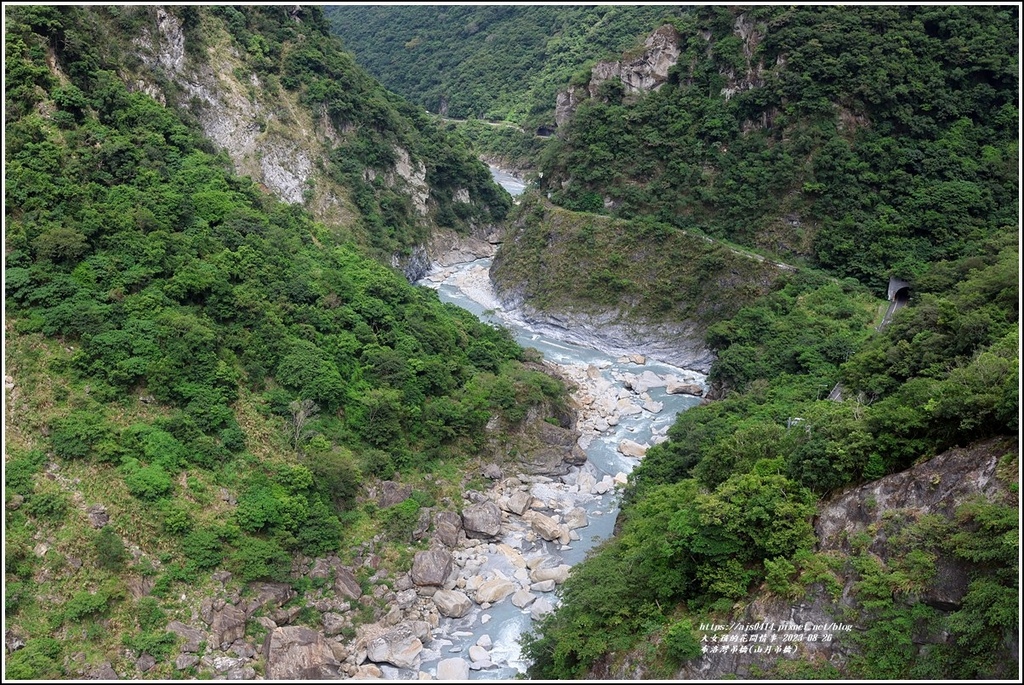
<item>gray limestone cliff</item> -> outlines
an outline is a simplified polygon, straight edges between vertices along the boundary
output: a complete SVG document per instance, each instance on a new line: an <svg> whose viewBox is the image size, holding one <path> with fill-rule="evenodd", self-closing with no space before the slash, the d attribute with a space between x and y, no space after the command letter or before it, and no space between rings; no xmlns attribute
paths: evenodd
<svg viewBox="0 0 1024 685"><path fill-rule="evenodd" d="M193 118L216 149L226 152L238 174L252 178L261 189L290 204L302 205L316 220L361 242L367 242L352 188L340 181L331 170L348 141L357 134L357 124L336 121L330 117L324 104L318 110L301 102L299 92L280 86L275 75L262 75L250 69L224 24L204 13L199 20L204 43L200 46L173 11L160 7L140 8L145 17L128 45L133 57L119 74L131 90L144 92L166 106L177 108ZM365 168L362 179L364 183L402 196L418 235L429 237L439 224L439 190L430 185L426 160L420 159L407 143L390 142L391 165L384 168ZM408 246L391 257L392 264L414 281L430 266L425 244ZM451 205L466 215L489 214L478 210L487 202L467 187L451 190ZM474 220L471 226L485 232L494 228ZM462 211L461 205L469 205L473 208Z"/></svg>

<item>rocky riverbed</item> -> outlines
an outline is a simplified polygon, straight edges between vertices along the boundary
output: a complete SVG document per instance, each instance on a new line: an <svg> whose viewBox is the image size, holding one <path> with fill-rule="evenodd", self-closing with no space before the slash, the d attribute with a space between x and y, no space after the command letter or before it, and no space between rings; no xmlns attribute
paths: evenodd
<svg viewBox="0 0 1024 685"><path fill-rule="evenodd" d="M490 486L463 491L461 501L423 510L413 535L421 549L413 554L409 570L396 574L384 568L372 541L362 547L348 566L337 557L296 559L292 576L311 584L300 603L289 584L260 583L240 586L224 571L213 578L218 590L193 610L191 618L172 622L168 629L183 637L174 656L176 669L188 674L194 668L228 679L351 679L512 679L527 669L519 650L520 634L558 605L558 589L588 550L613 533L619 487L650 446L662 441L676 413L699 403L707 388L703 374L650 359L625 340L582 348L571 343L581 337L530 329L519 311L505 311L492 291L487 267L501 236L485 235L441 241L429 249L432 266L421 282L439 289L442 298L459 304L484 319L510 327L521 344L541 350L548 371L563 378L572 389L569 427L552 425L542 415L528 417L523 431L533 449L514 456L496 446L480 474ZM383 510L410 497L411 486L384 480L366 494ZM93 675L117 677L106 663ZM488 425L489 438L509 427ZM148 661L136 665L140 673L152 667Z"/></svg>

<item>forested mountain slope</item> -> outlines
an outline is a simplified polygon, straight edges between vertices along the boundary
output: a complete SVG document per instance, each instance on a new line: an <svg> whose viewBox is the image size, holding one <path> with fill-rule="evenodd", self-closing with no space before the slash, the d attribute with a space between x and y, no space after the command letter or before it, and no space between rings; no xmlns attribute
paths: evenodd
<svg viewBox="0 0 1024 685"><path fill-rule="evenodd" d="M1019 12L1005 7L832 7L699 8L676 23L682 53L663 86L653 91L630 90L609 65L596 65L588 81L572 85L574 113L544 153L541 187L555 205L632 220L635 225L708 233L827 271L799 268L768 293L708 329L706 341L717 357L710 374L718 400L684 413L630 476L616 537L575 570L563 590L564 605L526 642L533 678L1019 678L1018 416L1019 412L1018 50ZM848 626L821 643L823 631L794 631L785 653L730 648L726 640L783 639L783 620ZM880 331L881 312L864 287L880 294L891 274L910 278L910 304ZM550 221L528 232L547 240L539 255L565 238ZM843 382L845 402L825 400L835 382ZM554 276L538 292L568 287ZM606 276L625 279L631 264Z"/></svg>
<svg viewBox="0 0 1024 685"><path fill-rule="evenodd" d="M829 269L838 276L853 276L881 293L890 274L913 279L928 262L967 254L997 228L1017 224L1018 113L1018 15L1011 7L700 7L673 22L681 52L664 85L649 93L631 88L598 64L587 82L569 87L576 110L544 154L542 187L557 205L626 218L648 216L682 229L695 229Z"/></svg>
<svg viewBox="0 0 1024 685"><path fill-rule="evenodd" d="M292 629L318 657L310 678L357 674L357 628L391 612L396 595L383 571L408 569L431 507L451 512L482 457L523 451L530 420L563 438L571 421L562 388L509 339L366 256L415 266L427 236L439 226L469 232L502 220L510 205L467 149L456 147L418 110L379 88L329 36L323 13L307 7L40 7L6 7L5 530L6 678L253 677L270 675L270 638ZM508 288L539 304L634 309L648 319L685 315L700 319L716 401L686 412L629 477L617 536L569 575L561 606L525 645L534 678L846 677L864 679L970 679L1019 677L1019 480L1018 13L1000 6L826 7L698 8L671 20L680 55L658 89L631 90L615 73L647 54L643 43L601 65L582 60L559 86L548 75L531 92L567 87L563 123L540 158L542 191L522 203L498 262ZM769 615L855 625L825 649L805 644L780 659L705 656L701 639L728 632L700 626L755 622ZM910 304L878 331L885 282L894 274L911 280ZM506 83L489 104L498 116L542 116L542 108L516 109ZM403 8L466 13L467 17L515 17L514 8ZM515 34L474 28L466 42ZM837 381L846 389L842 403L824 400Z"/></svg>
<svg viewBox="0 0 1024 685"><path fill-rule="evenodd" d="M597 59L616 54L631 47L666 17L677 16L684 10L677 6L487 6L426 5L422 6L336 6L325 10L334 31L365 68L391 89L432 112L459 119L475 118L516 122L530 131L554 128L555 95L573 75Z"/></svg>
<svg viewBox="0 0 1024 685"><path fill-rule="evenodd" d="M475 465L496 441L514 446L533 416L550 431L565 415L562 384L521 361L524 353L510 338L366 255L386 255L420 237L408 196L379 182L402 145L423 161L431 187L427 218L456 214L452 227L493 219L509 206L480 165L375 85L327 37L316 11L260 8L6 6L5 160L5 679L227 677L253 678L269 666L263 637L286 626L321 628L321 614L332 610L345 640L390 609L392 595L373 572L409 568L413 531L428 507L459 499ZM321 222L252 179L236 175L232 159L204 137L203 111L188 117L188 81L176 82L171 68L136 81L153 54L146 39L172 25L181 27L194 73L221 68L229 54L239 82L259 84L245 97L273 108L309 104L328 109L318 125L335 130L330 165L320 170L341 200L352 198L352 223ZM499 198L463 214L442 196L457 187ZM367 492L394 477L399 499L382 504ZM331 558L330 573L307 577L313 558ZM320 657L337 674L340 662L319 636Z"/></svg>
<svg viewBox="0 0 1024 685"><path fill-rule="evenodd" d="M422 112L379 86L331 36L320 9L256 6L196 8L98 7L88 11L62 10L66 26L57 28L51 60L68 86L64 101L72 108L82 92L103 87L103 78L117 77L133 91L145 92L198 124L215 149L227 152L237 172L248 176L282 200L305 206L315 217L386 258L408 256L418 246L426 244L435 226L467 232L500 221L509 204L506 195L493 184L485 166L435 127ZM32 106L32 92L16 81L9 95L18 110Z"/></svg>

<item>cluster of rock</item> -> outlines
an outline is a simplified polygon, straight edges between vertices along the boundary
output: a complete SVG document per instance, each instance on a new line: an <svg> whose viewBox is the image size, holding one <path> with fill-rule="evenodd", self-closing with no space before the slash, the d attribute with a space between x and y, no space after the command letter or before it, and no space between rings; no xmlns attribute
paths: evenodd
<svg viewBox="0 0 1024 685"><path fill-rule="evenodd" d="M171 621L166 629L181 638L171 659L177 672L198 672L229 680L285 679L395 678L414 670L420 679L465 679L468 671L491 669L502 663L486 633L467 649L456 644L461 636L446 619L460 619L460 626L487 624L491 607L504 601L537 619L556 608L555 589L567 579L570 568L553 553L580 539L578 530L589 525L587 512L581 505L625 482L625 473L599 479L589 462L557 477L525 474L504 477L495 463L483 469L496 480L488 492L466 491L460 511L431 510L415 536L429 546L415 553L409 571L390 575L367 543L349 566L335 556L296 559L292 575L313 580L314 586L299 603L290 583L251 583L240 588L224 570L212 575L218 590L194 608L191 618ZM408 497L408 487L385 480L374 492L380 506L392 506ZM133 657L136 673L150 672L157 664L155 657L143 652ZM319 616L319 625L293 625L302 615L307 622L310 610ZM364 624L365 610L372 611L374 622Z"/></svg>
<svg viewBox="0 0 1024 685"><path fill-rule="evenodd" d="M564 365L559 367L559 372L578 387L574 397L579 418L577 424L580 433L579 444L584 450L593 439L618 425L622 417L644 414L659 414L664 404L653 399L649 393L652 388L664 388L667 395L683 394L701 397L706 391L705 376L694 371L680 370L678 374L659 375L648 369L638 374L616 371L606 372L610 366L610 361L586 365ZM642 458L650 446L626 439L619 442L618 451L625 456ZM647 361L642 355L632 355L617 361L642 365ZM667 428L655 429L651 443L657 444L668 438L664 433Z"/></svg>
<svg viewBox="0 0 1024 685"><path fill-rule="evenodd" d="M491 637L485 634L467 650L456 642L461 635L442 619L458 619L462 628L472 624L485 625L490 619L489 608L506 601L536 620L554 609L558 601L551 593L567 579L570 568L551 553L579 539L578 529L589 526L588 514L580 504L614 488L615 482L625 482L625 474L598 480L591 466L583 465L558 478L539 475L500 476L489 492L466 491L461 514L450 511L435 511L423 538L429 541L429 548L415 553L411 569L394 580L395 597L383 597L395 607L382 621L358 627L354 649L346 665L353 676L395 675L392 668L416 670L420 679L432 676L423 666L436 663L437 679L465 679L470 670L492 669L502 662L491 653ZM495 464L485 470L494 474Z"/></svg>

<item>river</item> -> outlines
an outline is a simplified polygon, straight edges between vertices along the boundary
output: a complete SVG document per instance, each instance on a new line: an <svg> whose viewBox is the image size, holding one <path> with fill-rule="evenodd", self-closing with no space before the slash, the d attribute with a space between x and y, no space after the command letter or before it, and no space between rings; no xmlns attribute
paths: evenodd
<svg viewBox="0 0 1024 685"><path fill-rule="evenodd" d="M563 373L584 385L586 391L601 398L609 408L619 402L613 418L600 416L605 412L597 412L579 424L585 429L580 444L587 454L588 462L561 479L571 487L583 472L610 485L616 477L620 483L639 461L622 453L617 449L625 439L642 445L660 442L677 413L699 404L701 398L682 394L667 394L665 385L638 388L638 379L673 378L703 385L706 378L699 373L655 361L613 356L594 349L583 347L526 328L514 312L504 312L490 284L488 258L440 269L436 268L419 283L437 289L441 299L467 309L483 320L509 328L520 345L540 350L546 360L557 365ZM526 672L527 665L520 652L519 639L532 625L531 607L518 608L507 598L486 608L475 606L468 615L458 619L443 618L423 653L419 670L436 676L438 661L455 656L466 657L473 645L487 644L490 666L470 671L470 679L505 680ZM618 509L618 491L613 487L603 494L574 494L572 504L586 510L588 525L575 531L579 537L566 546L513 531L505 534L501 542L512 547L526 557L540 554L555 555L561 564L578 564L589 551L612 534ZM493 543L475 557L481 572L489 570L513 577L517 570ZM523 192L525 182L492 166L492 176L515 197ZM535 494L566 498L565 484L534 484ZM384 668L385 678L406 679L417 677L416 672ZM557 604L556 593L543 593L552 604Z"/></svg>

